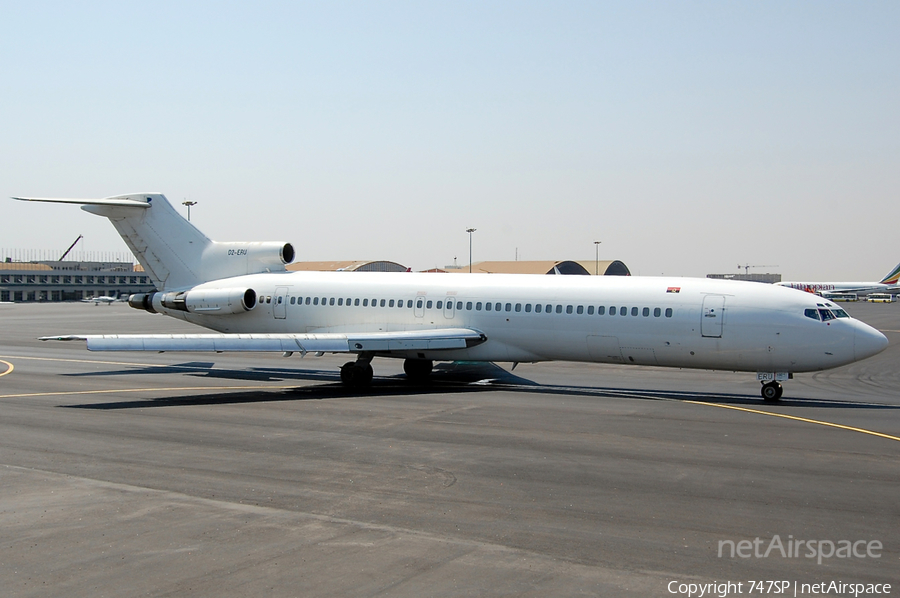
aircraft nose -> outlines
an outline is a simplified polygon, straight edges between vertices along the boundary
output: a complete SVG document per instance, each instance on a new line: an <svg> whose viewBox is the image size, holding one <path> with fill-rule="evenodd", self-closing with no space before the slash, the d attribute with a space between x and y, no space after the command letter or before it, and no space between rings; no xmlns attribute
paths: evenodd
<svg viewBox="0 0 900 598"><path fill-rule="evenodd" d="M854 356L856 360L861 360L869 357L881 352L888 346L889 342L886 336L877 330L865 324L858 323L862 325L856 327L854 338Z"/></svg>

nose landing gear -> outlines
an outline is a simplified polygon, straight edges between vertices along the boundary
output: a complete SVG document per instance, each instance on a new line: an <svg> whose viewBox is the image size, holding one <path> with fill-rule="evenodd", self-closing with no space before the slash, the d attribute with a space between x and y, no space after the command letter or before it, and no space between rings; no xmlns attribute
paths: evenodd
<svg viewBox="0 0 900 598"><path fill-rule="evenodd" d="M776 402L781 398L783 391L782 385L776 381L771 381L762 384L761 393L762 398L767 402Z"/></svg>

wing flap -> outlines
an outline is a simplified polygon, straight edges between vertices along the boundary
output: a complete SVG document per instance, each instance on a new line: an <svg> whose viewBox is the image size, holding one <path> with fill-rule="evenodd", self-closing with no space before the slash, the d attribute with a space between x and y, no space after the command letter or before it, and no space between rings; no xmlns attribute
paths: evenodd
<svg viewBox="0 0 900 598"><path fill-rule="evenodd" d="M145 335L74 335L43 337L39 340L86 341L90 351L156 351L231 352L298 352L359 353L364 352L383 353L413 351L461 349L483 342L487 339L481 332L469 329L438 329L410 331L365 333L280 334L167 334Z"/></svg>

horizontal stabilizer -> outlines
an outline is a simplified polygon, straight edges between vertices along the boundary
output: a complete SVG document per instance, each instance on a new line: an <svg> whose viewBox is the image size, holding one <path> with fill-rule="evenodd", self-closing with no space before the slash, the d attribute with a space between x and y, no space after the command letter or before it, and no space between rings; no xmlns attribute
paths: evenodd
<svg viewBox="0 0 900 598"><path fill-rule="evenodd" d="M12 199L23 201L76 204L83 205L93 205L115 207L124 207L147 208L151 206L149 202L123 198L84 199L66 198L37 198L13 197Z"/></svg>
<svg viewBox="0 0 900 598"><path fill-rule="evenodd" d="M383 353L413 351L463 349L484 342L486 338L483 333L470 329L436 329L411 331L364 333L280 334L169 334L147 335L71 335L39 338L42 340L58 340L63 341L80 340L87 341L87 349L94 351L156 351L237 352L301 352L357 353L366 352Z"/></svg>

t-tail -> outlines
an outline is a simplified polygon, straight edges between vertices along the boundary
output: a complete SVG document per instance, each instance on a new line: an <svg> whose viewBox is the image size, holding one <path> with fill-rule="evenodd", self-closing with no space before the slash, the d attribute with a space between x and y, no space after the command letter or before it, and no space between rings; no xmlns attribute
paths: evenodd
<svg viewBox="0 0 900 598"><path fill-rule="evenodd" d="M209 281L243 275L286 270L284 266L294 260L295 253L291 243L269 242L217 242L209 239L175 210L163 194L156 193L122 195L98 199L36 198L15 197L16 200L80 204L85 211L109 218L125 242L156 286L161 291L184 289Z"/></svg>

